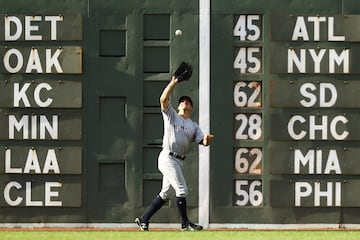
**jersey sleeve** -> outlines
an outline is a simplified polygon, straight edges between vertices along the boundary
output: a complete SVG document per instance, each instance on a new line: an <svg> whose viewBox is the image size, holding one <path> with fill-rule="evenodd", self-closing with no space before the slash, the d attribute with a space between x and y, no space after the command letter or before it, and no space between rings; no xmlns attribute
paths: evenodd
<svg viewBox="0 0 360 240"><path fill-rule="evenodd" d="M204 135L202 131L198 125L199 124L194 123L196 127L195 135L195 139L194 139L196 143L199 143L204 137Z"/></svg>
<svg viewBox="0 0 360 240"><path fill-rule="evenodd" d="M172 119L174 114L176 114L176 112L170 103L169 103L166 109L165 110L161 110L161 111L163 115L163 117L167 117L168 119Z"/></svg>

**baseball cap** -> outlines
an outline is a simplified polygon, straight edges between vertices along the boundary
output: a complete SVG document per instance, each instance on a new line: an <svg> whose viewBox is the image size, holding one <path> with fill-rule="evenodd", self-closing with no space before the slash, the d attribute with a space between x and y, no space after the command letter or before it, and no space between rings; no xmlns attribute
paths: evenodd
<svg viewBox="0 0 360 240"><path fill-rule="evenodd" d="M179 104L185 100L187 100L193 108L193 103L191 98L188 96L181 96L179 99Z"/></svg>

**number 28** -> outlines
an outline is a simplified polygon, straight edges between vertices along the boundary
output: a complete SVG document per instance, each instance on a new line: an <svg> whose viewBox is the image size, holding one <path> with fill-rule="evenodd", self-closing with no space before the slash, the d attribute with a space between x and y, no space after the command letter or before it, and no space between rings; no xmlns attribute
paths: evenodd
<svg viewBox="0 0 360 240"><path fill-rule="evenodd" d="M253 140L257 140L261 138L262 134L262 118L260 114L252 114L248 116L249 115L243 114L238 114L234 117L236 121L240 122L240 124L235 134L235 139L240 140L249 139Z"/></svg>

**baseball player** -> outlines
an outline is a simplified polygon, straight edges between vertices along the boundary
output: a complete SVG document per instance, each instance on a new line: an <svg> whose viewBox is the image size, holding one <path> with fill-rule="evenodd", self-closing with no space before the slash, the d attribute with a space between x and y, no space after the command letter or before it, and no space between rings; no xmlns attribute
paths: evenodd
<svg viewBox="0 0 360 240"><path fill-rule="evenodd" d="M177 206L182 219L181 229L185 231L194 231L203 230L202 226L193 223L187 218L186 199L188 192L187 184L183 174L183 164L186 152L191 142L195 142L205 146L209 145L214 136L210 134L203 134L197 123L193 122L190 118L193 108L193 104L191 98L187 96L180 97L179 104L177 108L178 112L176 112L170 103L170 96L179 81L178 77L174 76L170 82L163 91L160 100L161 110L164 123L164 130L162 150L159 155L158 160L158 168L163 175L162 184L162 188L160 192L154 199L150 206L142 217L137 217L135 220L141 230L146 232L149 228L149 219L169 200L171 189L175 190Z"/></svg>

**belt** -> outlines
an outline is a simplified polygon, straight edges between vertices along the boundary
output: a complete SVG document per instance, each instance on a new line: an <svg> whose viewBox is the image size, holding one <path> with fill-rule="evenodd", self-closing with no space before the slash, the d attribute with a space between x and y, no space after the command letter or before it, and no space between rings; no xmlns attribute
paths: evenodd
<svg viewBox="0 0 360 240"><path fill-rule="evenodd" d="M185 156L182 156L177 154L173 152L169 152L169 155L181 160L184 160L185 158Z"/></svg>

